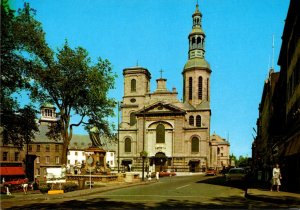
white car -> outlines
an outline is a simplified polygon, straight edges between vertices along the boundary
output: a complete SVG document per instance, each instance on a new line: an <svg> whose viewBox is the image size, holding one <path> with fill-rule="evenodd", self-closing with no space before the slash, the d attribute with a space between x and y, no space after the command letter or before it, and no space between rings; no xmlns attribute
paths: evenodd
<svg viewBox="0 0 300 210"><path fill-rule="evenodd" d="M246 176L246 171L242 168L231 168L228 173L227 175L226 173L226 181L244 181Z"/></svg>

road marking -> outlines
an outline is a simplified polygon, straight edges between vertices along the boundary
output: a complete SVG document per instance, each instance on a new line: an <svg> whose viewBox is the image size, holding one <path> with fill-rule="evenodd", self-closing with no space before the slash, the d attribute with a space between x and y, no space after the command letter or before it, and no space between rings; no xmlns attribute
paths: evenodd
<svg viewBox="0 0 300 210"><path fill-rule="evenodd" d="M186 185L180 187L177 187L176 190L179 189L189 186L190 184Z"/></svg>

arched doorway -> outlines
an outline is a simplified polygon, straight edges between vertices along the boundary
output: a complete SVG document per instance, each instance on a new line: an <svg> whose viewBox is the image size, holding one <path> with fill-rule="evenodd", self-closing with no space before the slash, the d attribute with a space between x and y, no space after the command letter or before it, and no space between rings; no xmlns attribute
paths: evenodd
<svg viewBox="0 0 300 210"><path fill-rule="evenodd" d="M153 165L154 163L155 165L155 170L156 172L163 171L167 169L167 165L166 163L168 159L164 152L159 152L157 153L156 153L154 157L153 157L151 161Z"/></svg>

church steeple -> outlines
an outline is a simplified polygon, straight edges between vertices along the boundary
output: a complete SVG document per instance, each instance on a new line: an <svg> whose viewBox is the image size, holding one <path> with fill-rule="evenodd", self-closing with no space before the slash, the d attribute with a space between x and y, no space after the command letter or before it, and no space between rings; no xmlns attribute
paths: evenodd
<svg viewBox="0 0 300 210"><path fill-rule="evenodd" d="M188 36L189 44L188 59L185 65L182 73L183 75L183 98L184 102L187 102L192 105L196 108L200 106L200 104L203 109L204 103L206 108L209 108L210 96L210 74L211 72L209 64L205 59L205 34L202 28L202 15L199 9L198 2L196 5L196 9L192 15L192 29Z"/></svg>
<svg viewBox="0 0 300 210"><path fill-rule="evenodd" d="M189 59L191 59L197 57L204 58L205 49L204 48L205 38L205 34L203 30L202 29L202 15L200 11L199 12L199 7L198 3L197 3L195 12L192 14L193 22L192 30L189 35L188 40L189 38Z"/></svg>

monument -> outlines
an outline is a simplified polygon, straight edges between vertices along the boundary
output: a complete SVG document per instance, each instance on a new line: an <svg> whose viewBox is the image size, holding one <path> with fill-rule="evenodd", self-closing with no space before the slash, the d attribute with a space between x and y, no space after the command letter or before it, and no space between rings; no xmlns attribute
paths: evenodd
<svg viewBox="0 0 300 210"><path fill-rule="evenodd" d="M108 173L107 172L106 161L106 151L101 147L103 146L101 142L100 135L100 133L97 127L92 127L89 132L89 136L92 142L92 146L88 148L85 150L86 160L88 160L88 164L85 165L85 171L89 173L104 174Z"/></svg>

